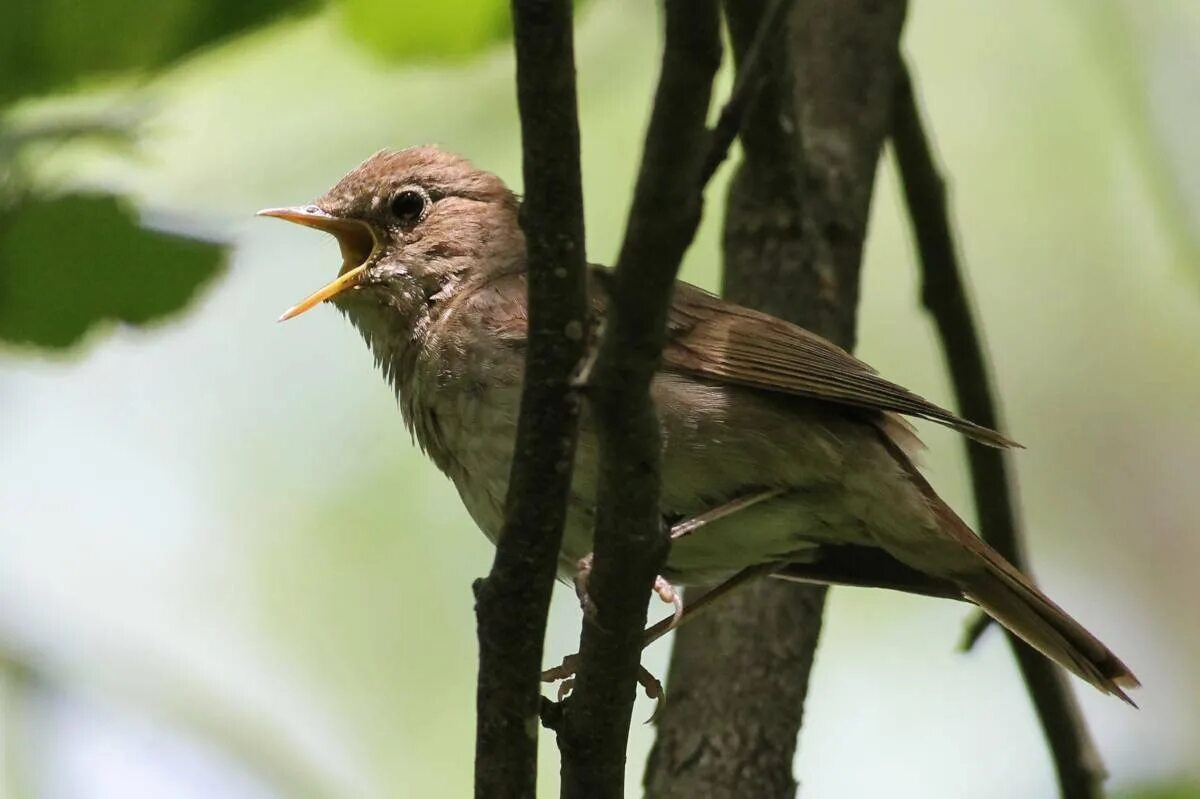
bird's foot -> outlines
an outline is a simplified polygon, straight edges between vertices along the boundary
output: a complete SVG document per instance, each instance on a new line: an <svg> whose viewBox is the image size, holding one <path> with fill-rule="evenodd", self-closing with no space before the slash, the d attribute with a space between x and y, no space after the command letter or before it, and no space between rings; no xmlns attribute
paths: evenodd
<svg viewBox="0 0 1200 799"><path fill-rule="evenodd" d="M575 675L578 667L579 654L575 653L565 657L559 666L554 667L544 670L541 675L542 682L549 683L560 682L557 691L557 701L560 702L568 696L573 688Z"/></svg>
<svg viewBox="0 0 1200 799"><path fill-rule="evenodd" d="M665 705L665 691L660 681L644 667L639 666L638 682L642 687L647 698L655 701L655 708L651 715L644 723L649 724L655 722L659 716L662 709Z"/></svg>
<svg viewBox="0 0 1200 799"><path fill-rule="evenodd" d="M590 553L577 561L576 572L573 581L576 592L584 618L592 624L598 624L598 613L596 605L592 600L588 591L588 583L592 567L593 557Z"/></svg>
<svg viewBox="0 0 1200 799"><path fill-rule="evenodd" d="M560 682L557 691L557 701L561 702L570 695L573 688L578 667L579 655L576 653L565 657L559 666L543 670L541 677L542 681L548 683ZM664 704L665 694L661 681L643 667L639 665L638 681L648 698L656 701L655 710L645 723L651 723L657 718Z"/></svg>
<svg viewBox="0 0 1200 799"><path fill-rule="evenodd" d="M670 582L660 575L656 577L653 589L663 602L672 604L674 608L673 616L668 629L672 629L678 626L684 615L684 606L681 594Z"/></svg>
<svg viewBox="0 0 1200 799"><path fill-rule="evenodd" d="M577 562L573 582L583 615L590 623L598 625L598 610L588 591L588 584L592 567L593 555L589 553ZM680 592L665 578L660 575L655 578L653 590L664 602L673 605L674 611L670 625L668 629L672 629L679 624L684 615L684 605Z"/></svg>

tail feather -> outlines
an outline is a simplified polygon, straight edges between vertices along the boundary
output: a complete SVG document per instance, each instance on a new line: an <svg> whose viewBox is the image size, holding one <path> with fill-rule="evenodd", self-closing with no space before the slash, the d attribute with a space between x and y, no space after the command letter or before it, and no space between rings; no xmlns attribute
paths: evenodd
<svg viewBox="0 0 1200 799"><path fill-rule="evenodd" d="M1005 562L988 559L986 569L976 574L959 576L965 595L1006 628L1053 661L1105 693L1114 695L1131 705L1137 707L1123 689L1139 687L1139 682L1127 666L1107 647Z"/></svg>
<svg viewBox="0 0 1200 799"><path fill-rule="evenodd" d="M939 575L958 584L966 597L978 605L1004 627L1053 661L1105 693L1115 695L1136 708L1124 689L1138 688L1140 683L1127 666L1107 647L1042 592L1024 575L988 544L976 535L956 513L940 499L898 444L883 431L881 438L885 446L924 495L941 528L962 550L963 557L952 573Z"/></svg>

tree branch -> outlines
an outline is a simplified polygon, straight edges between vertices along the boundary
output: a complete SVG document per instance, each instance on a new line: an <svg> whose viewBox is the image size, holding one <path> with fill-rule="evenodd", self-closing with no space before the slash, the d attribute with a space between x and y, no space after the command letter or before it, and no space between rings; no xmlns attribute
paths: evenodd
<svg viewBox="0 0 1200 799"><path fill-rule="evenodd" d="M764 12L752 42L739 62L734 86L722 110L714 127L701 173L701 183L706 185L727 157L729 150L741 129L751 103L757 95L765 77L762 66L773 35L778 38L794 0L772 0L770 7Z"/></svg>
<svg viewBox="0 0 1200 799"><path fill-rule="evenodd" d="M665 42L660 76L624 240L613 278L604 332L586 390L596 425L599 457L594 555L588 590L597 609L596 622L583 624L579 671L559 727L564 797L619 797L623 795L625 754L650 588L666 557L669 543L660 510L660 434L649 386L660 362L669 304L679 264L698 227L701 209L700 172L708 136L705 125L713 80L721 58L718 0L665 0Z"/></svg>
<svg viewBox="0 0 1200 799"><path fill-rule="evenodd" d="M512 0L516 55L518 100L522 130L524 197L520 214L528 251L529 329L524 381L514 456L506 500L506 518L489 576L474 585L480 653L477 698L475 793L478 798L535 796L538 723L544 635L551 591L556 571L574 460L580 402L569 382L584 352L587 330L586 271L571 0Z"/></svg>
<svg viewBox="0 0 1200 799"><path fill-rule="evenodd" d="M922 302L935 321L961 415L985 426L1001 430L999 411L979 329L961 269L947 205L946 190L925 131L907 67L902 63L896 84L895 113L892 140L922 269ZM1051 750L1063 799L1090 799L1100 796L1105 772L1063 672L1012 634L1008 637ZM1008 467L1008 453L967 440L966 447L981 536L1022 572L1029 574L1016 505L1014 479Z"/></svg>
<svg viewBox="0 0 1200 799"><path fill-rule="evenodd" d="M748 111L741 133L744 156L731 184L725 232L726 290L730 298L802 324L847 347L853 346L861 255L878 155L890 126L897 45L905 11L904 0L800 0L765 52L767 79ZM824 588L761 580L729 596L719 608L678 630L668 678L670 700L662 712L645 779L647 797L794 797L796 786L792 766L825 595ZM724 5L739 69L746 65L751 44L768 9L766 0L731 0Z"/></svg>

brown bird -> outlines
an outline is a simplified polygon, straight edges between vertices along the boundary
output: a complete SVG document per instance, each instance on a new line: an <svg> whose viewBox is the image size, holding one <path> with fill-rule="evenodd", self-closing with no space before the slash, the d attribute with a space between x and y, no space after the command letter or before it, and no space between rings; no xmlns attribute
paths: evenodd
<svg viewBox="0 0 1200 799"><path fill-rule="evenodd" d="M680 281L670 307L669 336L652 390L663 432L662 512L675 537L658 591L671 600L671 584L717 583L753 567L781 564L777 576L831 583L882 587L971 601L1049 658L1097 688L1123 698L1138 682L1121 660L974 533L935 492L913 464L912 453L920 443L901 414L937 422L991 446L1013 446L1003 435L971 423L883 378L867 365L814 333L766 314L737 306ZM419 446L452 481L477 525L494 543L501 528L516 426L526 339L526 254L516 198L499 178L435 147L418 147L371 156L312 205L260 212L334 234L344 261L336 279L282 315L287 320L329 299L360 331L399 400L405 421ZM597 449L594 428L584 410L559 574L570 579L590 552ZM595 266L590 271L590 301L597 321L606 314L608 272Z"/></svg>

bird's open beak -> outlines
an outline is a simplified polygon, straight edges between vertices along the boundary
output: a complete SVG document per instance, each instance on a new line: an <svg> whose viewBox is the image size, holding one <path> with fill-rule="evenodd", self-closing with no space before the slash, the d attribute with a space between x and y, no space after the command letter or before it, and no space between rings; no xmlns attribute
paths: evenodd
<svg viewBox="0 0 1200 799"><path fill-rule="evenodd" d="M343 256L343 263L337 278L284 312L278 320L283 321L293 318L323 302L360 283L378 245L376 238L370 227L362 221L334 216L312 205L303 207L262 209L257 215L277 218L325 231L333 235L337 240Z"/></svg>

